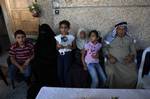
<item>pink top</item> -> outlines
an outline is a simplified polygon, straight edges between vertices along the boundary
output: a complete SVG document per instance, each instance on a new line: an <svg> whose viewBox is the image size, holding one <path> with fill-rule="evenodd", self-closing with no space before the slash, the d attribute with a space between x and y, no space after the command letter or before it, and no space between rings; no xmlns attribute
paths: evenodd
<svg viewBox="0 0 150 99"><path fill-rule="evenodd" d="M86 64L93 63L99 63L99 59L96 59L92 57L92 54L97 54L101 48L102 46L102 44L97 42L98 43L94 44L91 42L87 42L89 43L85 44L85 49L87 52L86 57L85 55L85 60Z"/></svg>

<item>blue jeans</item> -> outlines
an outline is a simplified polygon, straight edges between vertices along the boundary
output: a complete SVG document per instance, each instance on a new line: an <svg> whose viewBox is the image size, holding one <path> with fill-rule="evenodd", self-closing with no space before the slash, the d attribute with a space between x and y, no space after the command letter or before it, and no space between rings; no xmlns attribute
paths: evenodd
<svg viewBox="0 0 150 99"><path fill-rule="evenodd" d="M71 63L72 59L71 52L66 52L65 55L60 55L59 53L58 58L58 65L57 70L58 68L58 77L60 82L62 86L67 86L65 87L69 86L71 82L70 81L70 76L69 72L70 72Z"/></svg>
<svg viewBox="0 0 150 99"><path fill-rule="evenodd" d="M15 80L16 75L18 68L18 67L12 64L9 66L9 76L10 80ZM23 77L24 75L25 80L29 79L27 78L30 77L31 73L31 69L30 64L28 67L27 65L25 69L24 70Z"/></svg>
<svg viewBox="0 0 150 99"><path fill-rule="evenodd" d="M88 69L90 75L92 80L91 87L92 88L97 88L99 85L99 81L102 87L105 83L106 81L106 76L102 68L99 63L91 63L87 65Z"/></svg>

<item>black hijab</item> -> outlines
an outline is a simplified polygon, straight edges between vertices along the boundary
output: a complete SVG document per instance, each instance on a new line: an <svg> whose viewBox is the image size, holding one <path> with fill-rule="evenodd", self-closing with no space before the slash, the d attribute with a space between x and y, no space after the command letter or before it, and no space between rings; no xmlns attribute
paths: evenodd
<svg viewBox="0 0 150 99"><path fill-rule="evenodd" d="M55 37L54 39L55 34L52 29L51 29L49 25L45 24L41 24L43 25L39 26L39 33L37 41L35 45L35 57L32 64L32 71L35 79L34 80L32 83L32 84L28 91L28 99L35 99L36 96L41 87L45 86L56 87L58 85L57 74L57 57L56 42Z"/></svg>
<svg viewBox="0 0 150 99"><path fill-rule="evenodd" d="M35 46L35 59L43 61L48 61L49 59L49 61L54 58L56 57L56 42L55 37L54 39L55 34L51 28L50 29L49 25L45 24L42 24L39 28L39 34L36 45Z"/></svg>

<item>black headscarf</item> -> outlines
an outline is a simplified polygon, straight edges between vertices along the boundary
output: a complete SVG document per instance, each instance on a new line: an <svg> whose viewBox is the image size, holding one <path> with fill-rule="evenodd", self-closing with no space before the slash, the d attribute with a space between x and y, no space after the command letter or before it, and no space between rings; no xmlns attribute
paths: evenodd
<svg viewBox="0 0 150 99"><path fill-rule="evenodd" d="M40 58L40 59L42 58L48 60L54 57L54 55L53 55L56 51L56 44L55 37L54 39L55 34L51 28L50 29L49 25L45 24L42 24L39 28L39 34L36 45L35 46L35 54L36 58Z"/></svg>
<svg viewBox="0 0 150 99"><path fill-rule="evenodd" d="M43 25L39 26L39 35L37 41L35 45L35 58L33 59L32 66L32 71L35 79L32 83L28 91L27 99L35 99L35 98L39 91L41 87L46 86L50 86L54 87L58 85L57 74L57 57L56 42L55 37L54 39L55 34L51 28L46 24L41 24Z"/></svg>

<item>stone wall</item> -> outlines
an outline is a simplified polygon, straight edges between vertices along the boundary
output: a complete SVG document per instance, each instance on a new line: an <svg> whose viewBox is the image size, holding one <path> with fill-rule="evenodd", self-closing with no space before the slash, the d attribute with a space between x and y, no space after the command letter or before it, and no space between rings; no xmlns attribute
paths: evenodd
<svg viewBox="0 0 150 99"><path fill-rule="evenodd" d="M57 1L60 3L60 7L75 7L84 6L82 7L89 6L108 6L106 7L111 6L144 6L142 5L146 6L150 4L150 1L148 0L54 0Z"/></svg>
<svg viewBox="0 0 150 99"><path fill-rule="evenodd" d="M75 33L77 32L77 31L80 27L85 28L89 30L94 29L96 29L100 31L102 36L106 35L107 33L111 31L113 26L117 23L123 21L127 21L129 24L129 31L138 41L138 47L143 48L149 46L150 46L150 32L149 34L150 28L150 17L149 19L150 13L150 0L54 0L60 2L60 6L59 10L60 12L58 16L53 13L54 11L52 3L52 0L38 0L39 4L41 4L43 13L41 19L40 18L40 23L47 23L54 27L56 32L58 32L58 24L61 20L65 19L70 21L72 25L71 27L71 31Z"/></svg>
<svg viewBox="0 0 150 99"><path fill-rule="evenodd" d="M53 17L54 17L53 13L53 9L52 0L37 0L41 7L42 12L41 10L42 14L40 18L40 24L45 23L49 24L52 28L53 26Z"/></svg>

